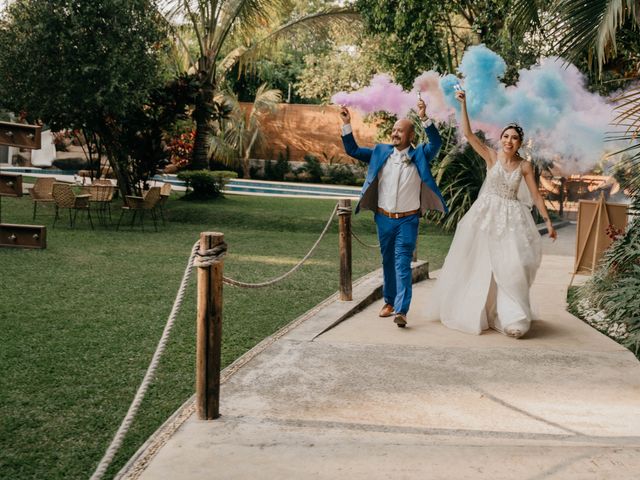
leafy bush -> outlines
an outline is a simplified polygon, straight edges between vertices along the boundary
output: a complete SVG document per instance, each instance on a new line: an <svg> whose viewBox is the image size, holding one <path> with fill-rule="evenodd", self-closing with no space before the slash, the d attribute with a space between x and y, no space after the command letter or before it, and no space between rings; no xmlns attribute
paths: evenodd
<svg viewBox="0 0 640 480"><path fill-rule="evenodd" d="M322 177L322 182L327 183L341 185L357 185L359 180L351 168L347 165L341 164L331 165L328 168L327 175Z"/></svg>
<svg viewBox="0 0 640 480"><path fill-rule="evenodd" d="M608 325L624 325L627 333L621 343L631 350L640 358L640 297L638 293L640 289L640 218L636 217L627 230L626 234L617 239L604 254L599 266L590 279L578 289L575 298L575 304L603 314Z"/></svg>
<svg viewBox="0 0 640 480"><path fill-rule="evenodd" d="M290 152L288 145L283 156L282 152L279 153L277 162L267 161L265 165L265 175L264 173L265 180L284 181L285 175L291 171L290 162L289 164Z"/></svg>
<svg viewBox="0 0 640 480"><path fill-rule="evenodd" d="M322 177L324 173L322 166L318 158L310 154L304 155L305 164L296 171L299 179L305 181L317 183L321 182Z"/></svg>
<svg viewBox="0 0 640 480"><path fill-rule="evenodd" d="M222 195L222 190L228 179L238 177L237 172L225 171L194 170L192 171L185 171L178 173L177 178L186 182L187 190L186 199L203 200L216 198Z"/></svg>

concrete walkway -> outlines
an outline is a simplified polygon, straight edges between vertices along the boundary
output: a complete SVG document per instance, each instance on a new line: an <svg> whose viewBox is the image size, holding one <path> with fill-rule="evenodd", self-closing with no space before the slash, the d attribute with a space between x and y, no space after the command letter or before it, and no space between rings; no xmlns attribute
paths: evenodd
<svg viewBox="0 0 640 480"><path fill-rule="evenodd" d="M493 332L475 336L448 330L437 322L428 322L419 315L430 298L433 280L417 283L407 329L397 329L391 320L377 317L381 300L323 334L317 335L335 321L337 305L329 303L262 351L227 379L222 389L222 418L208 423L189 416L175 432L160 430L123 478L174 479L633 479L640 473L640 363L628 351L566 312L565 297L573 262L575 227L561 228L559 241L553 244L545 237L545 256L531 295L539 314L530 334L518 341ZM371 289L372 278L355 289ZM181 416L190 412L187 404Z"/></svg>

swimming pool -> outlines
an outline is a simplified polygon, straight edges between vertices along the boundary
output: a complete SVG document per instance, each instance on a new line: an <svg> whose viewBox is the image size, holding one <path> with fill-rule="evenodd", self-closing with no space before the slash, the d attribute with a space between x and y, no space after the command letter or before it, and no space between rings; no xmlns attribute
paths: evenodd
<svg viewBox="0 0 640 480"><path fill-rule="evenodd" d="M226 184L223 192L228 194L277 196L284 197L329 198L359 198L360 188L356 187L302 183L236 179L231 179ZM33 176L53 176L57 178L74 177L77 172L68 170L44 169L32 167L3 167L2 171L9 173L20 173ZM151 179L157 182L164 182L172 184L178 190L185 189L185 183L177 178L176 175L156 175Z"/></svg>

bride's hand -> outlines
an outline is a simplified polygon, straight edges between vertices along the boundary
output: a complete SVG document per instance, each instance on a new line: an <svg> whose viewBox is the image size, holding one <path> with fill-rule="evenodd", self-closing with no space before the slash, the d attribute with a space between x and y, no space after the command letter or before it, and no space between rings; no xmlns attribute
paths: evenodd
<svg viewBox="0 0 640 480"><path fill-rule="evenodd" d="M554 242L557 238L557 233L553 226L549 226L548 231L549 236Z"/></svg>
<svg viewBox="0 0 640 480"><path fill-rule="evenodd" d="M460 90L459 90L455 92L455 97L460 103L464 103L466 100L466 96L464 91Z"/></svg>

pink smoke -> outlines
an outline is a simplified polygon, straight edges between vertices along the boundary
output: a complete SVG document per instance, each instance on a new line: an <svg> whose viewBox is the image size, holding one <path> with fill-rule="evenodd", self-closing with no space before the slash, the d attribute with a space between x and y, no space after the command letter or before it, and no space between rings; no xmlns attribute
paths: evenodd
<svg viewBox="0 0 640 480"><path fill-rule="evenodd" d="M402 117L406 116L411 109L415 107L417 100L417 96L404 91L401 86L394 83L388 74L378 74L373 77L369 86L353 93L340 92L336 94L331 98L331 103L356 108L366 114L382 111Z"/></svg>

